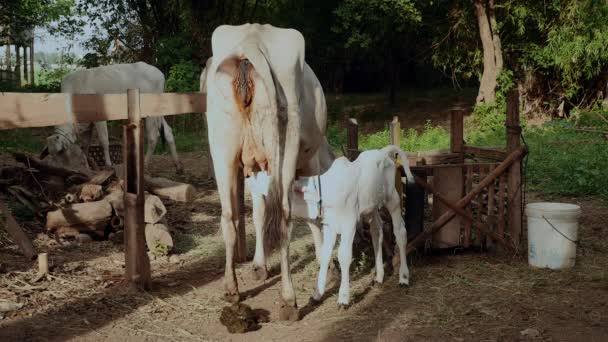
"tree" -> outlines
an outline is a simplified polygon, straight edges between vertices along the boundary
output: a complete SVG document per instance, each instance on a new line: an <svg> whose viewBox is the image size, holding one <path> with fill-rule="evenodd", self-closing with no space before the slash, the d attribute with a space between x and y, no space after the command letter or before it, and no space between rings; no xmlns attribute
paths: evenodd
<svg viewBox="0 0 608 342"><path fill-rule="evenodd" d="M334 27L335 32L342 34L345 38L345 47L363 53L371 54L382 59L384 77L388 78L389 88L389 101L391 105L395 105L395 93L398 86L401 60L404 55L404 50L410 49L411 36L422 19L420 13L413 0L344 0L335 11L337 22Z"/></svg>
<svg viewBox="0 0 608 342"><path fill-rule="evenodd" d="M496 20L494 0L475 0L474 4L479 30L479 34L483 48L483 71L480 83L477 99L477 103L494 102L496 95L497 78L503 68L504 63L502 49Z"/></svg>

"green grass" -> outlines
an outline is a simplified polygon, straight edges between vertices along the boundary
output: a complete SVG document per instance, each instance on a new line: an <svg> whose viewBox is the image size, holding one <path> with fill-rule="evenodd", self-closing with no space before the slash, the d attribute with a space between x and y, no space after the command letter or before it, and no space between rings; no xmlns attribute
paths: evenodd
<svg viewBox="0 0 608 342"><path fill-rule="evenodd" d="M0 133L0 153L22 152L33 153L37 154L41 152L44 146L44 139L38 135L36 130L28 129L15 129L8 131L4 131Z"/></svg>

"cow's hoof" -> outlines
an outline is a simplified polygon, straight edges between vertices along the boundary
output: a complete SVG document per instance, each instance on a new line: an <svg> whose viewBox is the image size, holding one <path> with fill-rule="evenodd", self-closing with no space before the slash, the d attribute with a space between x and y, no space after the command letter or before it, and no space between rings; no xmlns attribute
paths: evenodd
<svg viewBox="0 0 608 342"><path fill-rule="evenodd" d="M402 288L409 288L410 284L409 286L409 283L399 283L399 287Z"/></svg>
<svg viewBox="0 0 608 342"><path fill-rule="evenodd" d="M347 309L351 306L348 304L338 303L338 310L340 311L344 311L349 310Z"/></svg>
<svg viewBox="0 0 608 342"><path fill-rule="evenodd" d="M299 311L297 307L295 306L285 305L280 308L279 316L281 320L285 321L294 322L298 320L299 318Z"/></svg>
<svg viewBox="0 0 608 342"><path fill-rule="evenodd" d="M224 294L224 300L230 303L234 304L239 302L240 300L240 294L237 292L233 294L227 293Z"/></svg>
<svg viewBox="0 0 608 342"><path fill-rule="evenodd" d="M263 281L267 279L268 277L268 273L266 269L264 267L254 266L253 269L253 278L257 281Z"/></svg>
<svg viewBox="0 0 608 342"><path fill-rule="evenodd" d="M322 301L320 297L317 300L314 295L309 298L309 304L315 306L320 305Z"/></svg>
<svg viewBox="0 0 608 342"><path fill-rule="evenodd" d="M382 285L384 283L380 282L376 281L377 280L372 280L371 285L373 287L378 287Z"/></svg>

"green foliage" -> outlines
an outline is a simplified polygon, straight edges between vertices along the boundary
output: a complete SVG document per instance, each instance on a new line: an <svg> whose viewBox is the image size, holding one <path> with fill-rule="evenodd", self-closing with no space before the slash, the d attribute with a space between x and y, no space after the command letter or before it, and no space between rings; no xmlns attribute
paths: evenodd
<svg viewBox="0 0 608 342"><path fill-rule="evenodd" d="M575 109L571 114L571 119L577 126L582 127L592 127L599 130L608 131L608 108L600 104L598 104L590 109Z"/></svg>
<svg viewBox="0 0 608 342"><path fill-rule="evenodd" d="M409 29L414 25L420 22L422 18L420 13L412 0L344 0L334 12L338 20L333 29L337 32L346 34L347 38L345 43L346 47L356 46L365 49L381 46L385 43L387 37L392 37Z"/></svg>
<svg viewBox="0 0 608 342"><path fill-rule="evenodd" d="M169 254L170 248L169 246L165 245L158 241L155 241L154 247L152 251L150 251L152 254L158 257L161 256L166 256Z"/></svg>
<svg viewBox="0 0 608 342"><path fill-rule="evenodd" d="M37 135L37 131L30 129L15 129L6 131L0 134L0 153L21 152L38 153L42 150L44 141L41 137Z"/></svg>
<svg viewBox="0 0 608 342"><path fill-rule="evenodd" d="M548 30L546 43L538 46L529 53L529 57L541 68L548 72L556 73L564 89L565 96L570 99L580 96L588 82L600 76L608 66L608 1L583 0L581 1L564 1L559 15Z"/></svg>
<svg viewBox="0 0 608 342"><path fill-rule="evenodd" d="M527 183L530 189L548 194L567 196L597 196L608 199L608 180L605 176L608 169L608 142L596 133L582 133L573 130L574 124L564 121L555 121L539 127L529 127L524 133L529 149L529 154L526 171Z"/></svg>
<svg viewBox="0 0 608 342"><path fill-rule="evenodd" d="M401 148L406 151L410 152L448 148L450 141L449 132L438 126L433 126L428 120L423 130L420 133L413 129L402 131L401 140ZM390 141L390 136L388 128L368 135L361 135L359 139L360 150L380 149L388 145Z"/></svg>
<svg viewBox="0 0 608 342"><path fill-rule="evenodd" d="M180 36L176 37L173 36L169 37L163 37L153 46L154 50L155 62L158 67L165 72L171 69L175 65L184 64L191 59L193 52L193 46L183 37Z"/></svg>
<svg viewBox="0 0 608 342"><path fill-rule="evenodd" d="M64 66L58 68L52 69L43 69L39 76L38 80L38 84L43 87L54 92L59 92L61 87L61 83L64 77L72 71L66 67Z"/></svg>
<svg viewBox="0 0 608 342"><path fill-rule="evenodd" d="M166 90L169 92L195 92L200 90L200 78L201 68L195 63L187 61L184 61L171 66L166 82Z"/></svg>

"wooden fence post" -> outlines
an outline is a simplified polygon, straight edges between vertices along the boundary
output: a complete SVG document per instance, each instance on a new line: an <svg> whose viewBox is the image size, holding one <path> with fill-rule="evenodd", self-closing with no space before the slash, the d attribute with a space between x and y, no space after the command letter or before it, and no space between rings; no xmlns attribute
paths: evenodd
<svg viewBox="0 0 608 342"><path fill-rule="evenodd" d="M463 120L464 112L461 107L454 107L451 112L451 143L450 148L452 153L460 153L459 163L463 163L464 159L464 127Z"/></svg>
<svg viewBox="0 0 608 342"><path fill-rule="evenodd" d="M125 264L126 272L125 279L132 285L141 289L149 289L151 280L150 264L146 250L144 216L144 194L145 188L144 177L143 140L144 132L140 110L139 89L128 89L127 94L128 122L123 128L123 157L125 189L124 193L125 243Z"/></svg>
<svg viewBox="0 0 608 342"><path fill-rule="evenodd" d="M508 179L508 200L507 204L509 224L509 233L516 249L520 248L519 247L522 231L522 181L521 159L517 159L509 168ZM517 89L509 91L507 99L507 116L506 120L507 148L508 153L511 153L520 147L521 132L519 108L519 95Z"/></svg>
<svg viewBox="0 0 608 342"><path fill-rule="evenodd" d="M245 211L244 188L244 174L239 169L237 180L237 209L239 214L238 219L237 231L236 238L236 243L235 262L240 263L247 261L246 233L245 226Z"/></svg>
<svg viewBox="0 0 608 342"><path fill-rule="evenodd" d="M394 117L391 123L389 123L389 130L390 144L395 146L400 147L401 137L401 131L400 124L398 116L394 116ZM401 211L403 211L403 186L401 178L401 172L399 168L401 164L397 156L394 156L397 167L397 171L395 177L395 185L400 198L400 203Z"/></svg>
<svg viewBox="0 0 608 342"><path fill-rule="evenodd" d="M347 150L345 151L347 159L351 161L355 160L358 155L358 121L354 118L349 118L347 121Z"/></svg>

